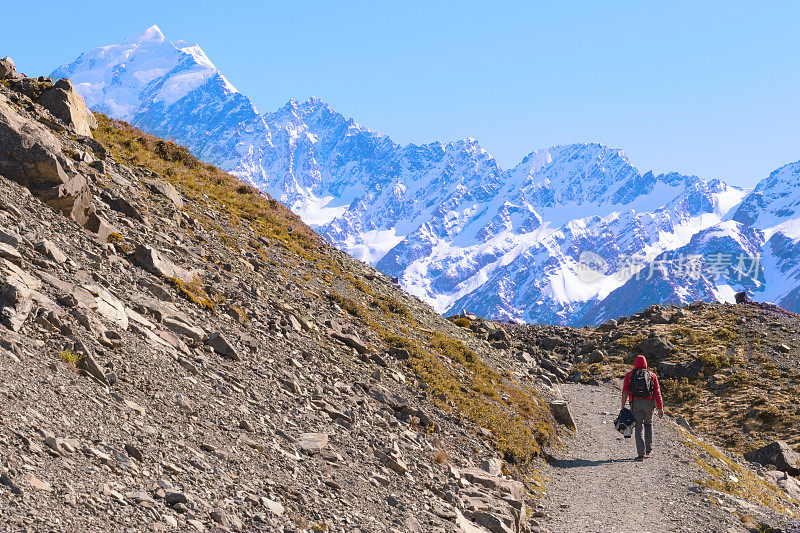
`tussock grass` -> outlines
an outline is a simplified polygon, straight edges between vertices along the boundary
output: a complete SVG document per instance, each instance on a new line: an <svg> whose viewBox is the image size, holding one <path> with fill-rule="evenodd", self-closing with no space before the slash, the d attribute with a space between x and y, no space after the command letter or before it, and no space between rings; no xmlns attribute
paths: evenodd
<svg viewBox="0 0 800 533"><path fill-rule="evenodd" d="M227 221L229 226L236 226L244 222L257 234L264 236L304 257L308 257L307 250L317 249L321 244L321 239L296 216L274 199L211 165L206 164L193 157L188 149L175 143L147 134L123 121L115 120L101 114L96 114L99 123L94 137L109 149L117 160L134 167L144 167L156 172L200 206L213 206ZM196 209L193 215L209 224L209 215L205 210Z"/></svg>

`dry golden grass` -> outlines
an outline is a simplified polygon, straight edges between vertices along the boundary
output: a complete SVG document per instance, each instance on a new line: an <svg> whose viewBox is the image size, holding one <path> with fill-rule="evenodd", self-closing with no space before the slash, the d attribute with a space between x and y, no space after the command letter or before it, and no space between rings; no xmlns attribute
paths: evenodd
<svg viewBox="0 0 800 533"><path fill-rule="evenodd" d="M411 357L404 363L407 372L416 376L436 404L475 425L478 432L492 443L506 459L519 465L526 475L532 476L531 459L541 454L542 447L551 442L555 434L554 422L544 401L535 393L494 370L460 341L422 327L399 291L353 275L345 260L333 253L316 234L280 203L211 165L200 162L183 147L144 133L124 122L97 115L99 126L95 136L120 163L152 169L173 185L188 199L186 210L236 255L245 247L271 267L274 278L295 280L311 294L312 277L298 277L295 266L303 264L313 268L319 285L313 292L335 303L350 316L353 323L365 328L386 347L393 346L407 349ZM205 292L200 279L189 283L170 280L183 296L210 311L215 309L216 299ZM283 250L281 254L265 251L262 239ZM122 241L114 237L115 246Z"/></svg>

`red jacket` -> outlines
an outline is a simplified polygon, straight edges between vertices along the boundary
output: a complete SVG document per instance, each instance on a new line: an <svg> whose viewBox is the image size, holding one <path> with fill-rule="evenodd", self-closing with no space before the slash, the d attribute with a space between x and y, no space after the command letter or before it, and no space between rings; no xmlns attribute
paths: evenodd
<svg viewBox="0 0 800 533"><path fill-rule="evenodd" d="M643 399L655 401L657 410L663 409L663 401L657 376L651 371L651 378L653 385L653 394ZM640 355L636 357L634 364L634 370L643 369L647 369L647 362L645 356ZM628 392L631 400L635 399L630 394L630 382L633 371L629 371L624 377L623 392Z"/></svg>

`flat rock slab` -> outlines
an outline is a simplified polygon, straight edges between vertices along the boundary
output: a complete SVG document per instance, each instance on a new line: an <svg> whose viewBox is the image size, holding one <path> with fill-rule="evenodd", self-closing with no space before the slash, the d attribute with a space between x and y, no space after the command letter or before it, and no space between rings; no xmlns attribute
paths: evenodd
<svg viewBox="0 0 800 533"><path fill-rule="evenodd" d="M186 283L190 282L197 277L197 272L185 269L177 265L167 257L154 248L146 245L138 245L135 251L135 259L139 265L153 274L167 278L176 279Z"/></svg>
<svg viewBox="0 0 800 533"><path fill-rule="evenodd" d="M325 433L302 433L298 440L298 444L303 452L310 454L319 453L328 444L329 436Z"/></svg>
<svg viewBox="0 0 800 533"><path fill-rule="evenodd" d="M16 265L19 266L22 264L22 257L20 253L12 246L6 243L0 242L0 258L3 258Z"/></svg>

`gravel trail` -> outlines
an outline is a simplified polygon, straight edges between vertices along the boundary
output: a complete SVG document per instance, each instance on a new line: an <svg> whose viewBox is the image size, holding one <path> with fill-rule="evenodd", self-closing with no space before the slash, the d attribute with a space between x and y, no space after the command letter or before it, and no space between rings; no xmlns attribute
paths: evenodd
<svg viewBox="0 0 800 533"><path fill-rule="evenodd" d="M634 439L625 439L613 428L613 421L619 409L620 389L609 385L599 387L567 384L562 386L565 398L569 403L578 428L577 434L566 441L566 449L556 451L550 465L543 472L549 479L545 508L548 517L547 528L556 533L579 532L612 532L635 531L639 533L662 532L710 532L745 531L736 515L709 501L699 489L695 481L700 476L694 459L672 422L654 417L653 456L641 463L633 461L636 454Z"/></svg>

